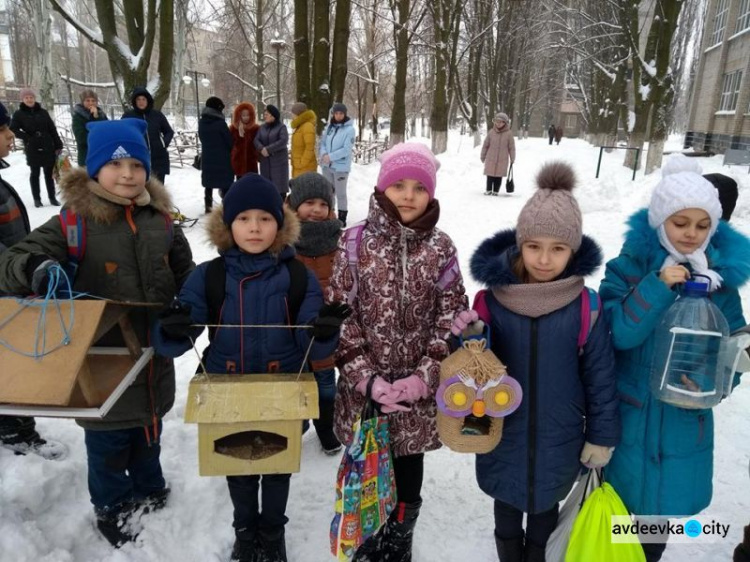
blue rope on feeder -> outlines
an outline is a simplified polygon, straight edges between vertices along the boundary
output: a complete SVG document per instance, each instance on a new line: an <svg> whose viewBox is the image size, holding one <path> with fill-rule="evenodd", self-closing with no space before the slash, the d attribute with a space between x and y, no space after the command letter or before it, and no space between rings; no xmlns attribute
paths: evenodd
<svg viewBox="0 0 750 562"><path fill-rule="evenodd" d="M34 348L32 352L28 352L18 349L10 344L5 340L0 338L0 345L17 354L39 360L43 357L70 343L70 332L73 327L75 318L74 314L73 299L86 295L83 293L75 294L72 289L72 283L61 265L56 264L49 267L48 274L49 280L46 293L43 297L28 299L14 299L20 304L21 308L0 322L0 330L21 312L29 307L40 307L40 313L34 338ZM60 342L47 351L47 338L45 329L48 315L48 309L52 304L57 312L63 334ZM69 296L65 300L70 303L67 325L60 306L61 300L57 298L58 293L62 295L65 291ZM67 285L67 292L62 286Z"/></svg>

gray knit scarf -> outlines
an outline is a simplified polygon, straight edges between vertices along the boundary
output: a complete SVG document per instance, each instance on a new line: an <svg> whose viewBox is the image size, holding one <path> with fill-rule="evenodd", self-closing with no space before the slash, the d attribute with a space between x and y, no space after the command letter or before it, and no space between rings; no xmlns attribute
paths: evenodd
<svg viewBox="0 0 750 562"><path fill-rule="evenodd" d="M584 287L584 278L579 276L571 276L560 280L542 283L528 283L499 286L492 289L493 294L504 307L517 314L528 317L537 318L555 311L569 304L580 295Z"/></svg>
<svg viewBox="0 0 750 562"><path fill-rule="evenodd" d="M330 219L322 222L305 221L301 222L301 231L299 240L295 245L296 250L300 255L308 257L317 257L328 254L336 250L341 233L342 225L341 221L334 219Z"/></svg>

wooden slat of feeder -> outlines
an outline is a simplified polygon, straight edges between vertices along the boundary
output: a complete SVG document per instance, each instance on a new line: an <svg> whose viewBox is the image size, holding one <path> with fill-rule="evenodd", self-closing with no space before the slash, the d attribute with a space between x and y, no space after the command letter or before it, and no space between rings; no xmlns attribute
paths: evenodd
<svg viewBox="0 0 750 562"><path fill-rule="evenodd" d="M74 320L70 336L70 343L39 359L21 355L0 345L0 402L16 404L27 404L63 406L69 403L87 352L92 345L99 321L107 304L103 301L79 301L74 301ZM37 307L27 307L0 330L0 337L16 349L31 351L34 345L41 309ZM50 306L47 311L46 322L44 326L47 350L62 342L62 329L56 308ZM21 305L11 299L0 299L0 318L6 318L18 311ZM67 323L70 317L70 302L63 301L59 303L63 320Z"/></svg>
<svg viewBox="0 0 750 562"><path fill-rule="evenodd" d="M317 384L312 373L303 373L298 380L296 374L211 375L202 375L194 377L190 383L184 421L191 423L232 423L253 421L317 419L319 417Z"/></svg>
<svg viewBox="0 0 750 562"><path fill-rule="evenodd" d="M293 421L278 421L223 424L198 424L199 444L199 472L201 476L247 475L292 473L299 472L301 459L301 420ZM282 450L275 446L276 453L256 460L248 460L216 452L216 442L234 434L252 431L259 431L276 434L286 439L286 448Z"/></svg>

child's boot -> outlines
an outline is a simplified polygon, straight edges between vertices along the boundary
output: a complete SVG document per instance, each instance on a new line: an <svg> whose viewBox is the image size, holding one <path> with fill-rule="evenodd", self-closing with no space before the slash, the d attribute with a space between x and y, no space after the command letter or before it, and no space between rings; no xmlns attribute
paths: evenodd
<svg viewBox="0 0 750 562"><path fill-rule="evenodd" d="M258 533L257 550L254 562L287 562L285 544L284 527L273 529L259 529Z"/></svg>
<svg viewBox="0 0 750 562"><path fill-rule="evenodd" d="M498 558L500 562L524 562L524 540L523 536L511 539L501 539L495 533L495 539Z"/></svg>
<svg viewBox="0 0 750 562"><path fill-rule="evenodd" d="M383 531L380 560L384 562L412 562L412 551L413 533L422 503L421 501L409 504L402 502L398 502L394 510L390 515Z"/></svg>
<svg viewBox="0 0 750 562"><path fill-rule="evenodd" d="M545 562L545 547L539 546L528 540L527 540L524 547L524 562ZM522 559L518 558L519 562Z"/></svg>
<svg viewBox="0 0 750 562"><path fill-rule="evenodd" d="M352 560L352 562L380 562L381 556L382 539L385 527L385 524L376 533L363 542L363 543L356 551Z"/></svg>
<svg viewBox="0 0 750 562"><path fill-rule="evenodd" d="M334 411L334 402L331 400L321 400L319 403L320 414L318 419L312 421L314 425L323 450L328 455L334 455L341 451L342 446L336 437L333 431Z"/></svg>
<svg viewBox="0 0 750 562"><path fill-rule="evenodd" d="M243 529L237 531L234 545L232 550L230 562L257 562L257 543L255 535L251 532L247 532Z"/></svg>
<svg viewBox="0 0 750 562"><path fill-rule="evenodd" d="M130 520L136 506L131 502L127 502L115 508L96 511L96 525L99 531L113 547L119 548L128 542L133 542L137 538L138 532L132 528Z"/></svg>

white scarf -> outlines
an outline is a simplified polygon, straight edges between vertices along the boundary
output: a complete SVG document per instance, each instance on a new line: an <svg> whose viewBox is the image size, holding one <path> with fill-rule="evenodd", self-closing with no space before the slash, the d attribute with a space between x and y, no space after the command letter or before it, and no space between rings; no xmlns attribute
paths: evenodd
<svg viewBox="0 0 750 562"><path fill-rule="evenodd" d="M723 279L721 275L709 268L705 251L712 236L709 235L700 247L690 254L683 254L678 251L669 240L663 223L657 229L660 244L667 250L669 254L665 259L661 267L662 270L667 267L684 263L689 263L694 273L707 276L711 282L710 291L713 291L721 287Z"/></svg>

